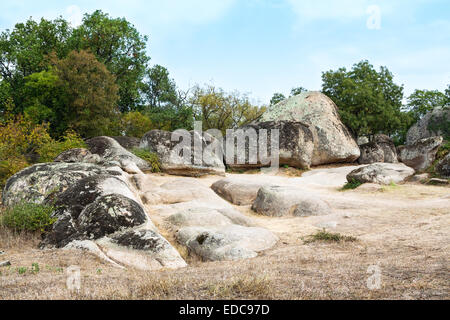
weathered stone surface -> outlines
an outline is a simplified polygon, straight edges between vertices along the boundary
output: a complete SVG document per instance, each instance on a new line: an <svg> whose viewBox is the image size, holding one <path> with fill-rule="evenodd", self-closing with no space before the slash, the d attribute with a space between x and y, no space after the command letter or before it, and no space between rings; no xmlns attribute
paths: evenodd
<svg viewBox="0 0 450 320"><path fill-rule="evenodd" d="M235 139L231 144L235 149L234 158L226 158L228 166L232 168L257 168L269 165L270 155L272 154L271 135L272 130L278 130L279 134L279 164L308 169L311 165L314 148L314 144L313 135L310 126L301 122L291 121L268 121L249 124L239 128L243 134L240 139L238 135L239 131L235 131L236 139L227 136L227 139ZM260 140L265 142L261 143L265 149L263 153L268 159L261 159L261 153L259 149L260 144ZM244 137L252 137L253 144L250 146L250 139ZM242 143L242 149L239 143L241 139ZM225 151L229 144L225 144Z"/></svg>
<svg viewBox="0 0 450 320"><path fill-rule="evenodd" d="M4 267L12 265L10 264L12 263L8 260L6 261L0 261L0 267Z"/></svg>
<svg viewBox="0 0 450 320"><path fill-rule="evenodd" d="M23 201L41 203L45 198L51 194L57 194L65 190L80 180L87 177L103 174L121 176L120 169L108 168L88 163L44 163L31 166L17 173L8 179L2 194L3 204L7 206L11 206Z"/></svg>
<svg viewBox="0 0 450 320"><path fill-rule="evenodd" d="M428 113L420 120L410 128L407 134L406 141L406 145L412 145L417 141L421 139L437 136L445 136L450 134L450 105L445 107L436 107L433 111ZM444 131L443 128L448 128Z"/></svg>
<svg viewBox="0 0 450 320"><path fill-rule="evenodd" d="M420 174L417 174L413 176L408 179L408 182L423 182L427 181L430 177L430 174L428 173L424 173Z"/></svg>
<svg viewBox="0 0 450 320"><path fill-rule="evenodd" d="M232 260L237 260L256 257L258 252L271 248L279 240L276 236L266 229L253 227L245 227L232 224L219 229L200 227L186 227L179 230L176 235L179 242L185 245L194 252L205 260L209 261Z"/></svg>
<svg viewBox="0 0 450 320"><path fill-rule="evenodd" d="M379 134L375 136L373 141L362 145L360 145L361 155L358 161L361 164L369 164L378 162L393 163L398 163L396 148L394 144L391 139L387 135Z"/></svg>
<svg viewBox="0 0 450 320"><path fill-rule="evenodd" d="M399 157L400 161L418 171L424 170L431 166L435 160L437 152L439 148L443 141L443 138L439 136L440 137L432 137L418 140L411 145L401 146L398 149Z"/></svg>
<svg viewBox="0 0 450 320"><path fill-rule="evenodd" d="M159 130L151 130L144 135L140 143L141 148L157 153L160 159L162 171L171 174L185 176L200 176L210 174L218 174L223 175L225 172L225 167L221 156L223 152L214 152L216 147L221 148L220 142L205 132L202 136L197 132L191 131L187 137L172 140L172 133L167 131ZM183 156L180 149L176 147L184 140L181 140L190 136L190 150L187 143L186 147L190 152L190 156ZM201 148L194 148L194 140L197 141Z"/></svg>
<svg viewBox="0 0 450 320"><path fill-rule="evenodd" d="M226 179L228 178L217 181L211 187L211 189L224 199L234 204L239 205L249 205L253 203L256 198L259 189L266 185L259 183L253 183L246 181L240 181L236 179Z"/></svg>
<svg viewBox="0 0 450 320"><path fill-rule="evenodd" d="M446 185L450 184L450 180L447 179L433 178L428 181L428 184L433 185Z"/></svg>
<svg viewBox="0 0 450 320"><path fill-rule="evenodd" d="M122 147L128 150L130 150L134 148L138 148L140 143L140 139L135 137L121 136L113 136L112 138L118 142Z"/></svg>
<svg viewBox="0 0 450 320"><path fill-rule="evenodd" d="M280 186L270 186L259 189L257 197L252 206L252 210L262 215L271 216L286 216L290 215L299 216L309 216L326 215L332 213L332 210L328 203L317 196L296 188Z"/></svg>
<svg viewBox="0 0 450 320"><path fill-rule="evenodd" d="M86 143L88 144L91 153L99 155L102 159L106 161L110 161L119 163L120 167L124 170L130 173L140 173L140 170L145 171L143 172L151 171L149 164L144 160L136 156L121 146L117 141L112 138L104 136L89 139Z"/></svg>
<svg viewBox="0 0 450 320"><path fill-rule="evenodd" d="M312 165L316 165L341 162L354 162L360 157L360 151L356 142L348 130L341 121L338 112L337 106L325 95L319 92L305 92L285 100L269 108L263 115L260 121L277 121L281 120L298 121L308 124L313 135L313 139L315 144L312 160Z"/></svg>
<svg viewBox="0 0 450 320"><path fill-rule="evenodd" d="M101 162L102 161L100 156L98 155L93 155L89 150L82 148L75 148L63 152L56 157L54 161L55 162L63 162L70 163L83 162L92 163L96 164Z"/></svg>
<svg viewBox="0 0 450 320"><path fill-rule="evenodd" d="M347 179L350 183L353 179L354 180L364 183L377 183L386 185L392 183L400 183L404 181L415 173L414 169L411 168L401 163L394 164L388 163L375 163L357 169L351 172L347 175Z"/></svg>
<svg viewBox="0 0 450 320"><path fill-rule="evenodd" d="M436 165L435 170L441 177L446 178L450 178L450 153L449 153Z"/></svg>

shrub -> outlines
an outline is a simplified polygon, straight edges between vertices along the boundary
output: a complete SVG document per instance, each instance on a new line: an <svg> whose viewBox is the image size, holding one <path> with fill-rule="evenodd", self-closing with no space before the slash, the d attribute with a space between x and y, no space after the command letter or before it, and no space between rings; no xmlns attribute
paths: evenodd
<svg viewBox="0 0 450 320"><path fill-rule="evenodd" d="M28 162L26 161L24 157L12 157L14 158L9 158L5 160L0 160L0 189L3 189L9 177L10 177L16 173L29 166Z"/></svg>
<svg viewBox="0 0 450 320"><path fill-rule="evenodd" d="M324 229L312 235L310 235L308 239L303 242L308 243L319 241L332 242L352 242L357 241L357 238L356 238L352 236L348 236L342 235L338 233L330 233Z"/></svg>
<svg viewBox="0 0 450 320"><path fill-rule="evenodd" d="M125 136L137 137L141 137L147 132L151 129L152 122L151 122L150 118L143 114L138 111L134 111L124 114L121 118L121 130Z"/></svg>
<svg viewBox="0 0 450 320"><path fill-rule="evenodd" d="M44 232L49 229L56 220L51 215L54 210L53 206L39 204L22 202L10 208L6 208L0 221L2 225L16 231L25 231L36 232L34 231Z"/></svg>
<svg viewBox="0 0 450 320"><path fill-rule="evenodd" d="M436 155L436 158L432 165L426 170L426 172L431 174L431 177L435 178L439 178L439 176L436 172L435 168L438 163L450 153L450 141L444 141L439 148Z"/></svg>
<svg viewBox="0 0 450 320"><path fill-rule="evenodd" d="M138 148L132 148L131 152L142 159L148 162L151 167L151 171L154 172L160 172L161 170L161 166L159 158L157 154L144 149Z"/></svg>
<svg viewBox="0 0 450 320"><path fill-rule="evenodd" d="M346 182L344 186L340 189L343 191L346 190L355 189L362 185L363 183L355 179L351 179L351 181Z"/></svg>
<svg viewBox="0 0 450 320"><path fill-rule="evenodd" d="M80 136L75 132L70 130L65 133L61 141L56 141L51 139L39 145L36 151L39 155L39 162L50 162L54 160L59 154L67 150L78 148L86 148L86 144Z"/></svg>

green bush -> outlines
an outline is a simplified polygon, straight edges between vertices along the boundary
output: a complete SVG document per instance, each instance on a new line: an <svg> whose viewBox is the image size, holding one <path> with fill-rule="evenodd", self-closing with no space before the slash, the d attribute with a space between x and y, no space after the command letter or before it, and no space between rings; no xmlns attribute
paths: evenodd
<svg viewBox="0 0 450 320"><path fill-rule="evenodd" d="M144 149L138 148L133 148L131 151L133 154L148 162L151 167L151 171L154 172L161 172L161 166L159 158L157 154Z"/></svg>
<svg viewBox="0 0 450 320"><path fill-rule="evenodd" d="M42 144L38 147L36 151L39 155L39 162L51 162L61 153L67 150L78 148L86 148L86 144L80 136L76 132L72 131L68 131L60 141L56 141L52 139Z"/></svg>
<svg viewBox="0 0 450 320"><path fill-rule="evenodd" d="M308 239L304 240L305 244L319 241L330 242L352 242L357 241L357 238L352 236L348 236L337 233L330 233L324 229L320 231L318 231L314 234L309 236Z"/></svg>
<svg viewBox="0 0 450 320"><path fill-rule="evenodd" d="M433 163L426 171L428 173L434 178L439 178L439 176L436 172L435 168L438 163L450 153L450 141L444 141L442 145L439 148L437 152L435 161Z"/></svg>
<svg viewBox="0 0 450 320"><path fill-rule="evenodd" d="M344 191L345 190L355 189L362 185L363 183L355 179L350 180L352 181L346 182L346 184L340 189Z"/></svg>
<svg viewBox="0 0 450 320"><path fill-rule="evenodd" d="M54 210L53 206L23 202L5 210L0 220L2 225L16 231L29 231L33 232L37 231L44 232L49 229L56 220L51 215Z"/></svg>

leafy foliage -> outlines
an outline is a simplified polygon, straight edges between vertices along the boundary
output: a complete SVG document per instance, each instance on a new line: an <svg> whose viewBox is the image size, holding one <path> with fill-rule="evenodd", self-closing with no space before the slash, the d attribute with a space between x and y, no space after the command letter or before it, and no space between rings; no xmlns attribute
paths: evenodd
<svg viewBox="0 0 450 320"><path fill-rule="evenodd" d="M322 88L323 93L330 97L336 104L339 108L339 112L344 123L356 137L365 135L371 137L378 133L384 133L390 135L394 134L408 125L406 116L402 111L403 86L396 85L393 81L393 76L389 70L385 67L381 67L378 73L368 61L361 61L353 66L352 70L347 71L344 67L334 71L327 71L322 74L323 83Z"/></svg>
<svg viewBox="0 0 450 320"><path fill-rule="evenodd" d="M152 122L149 117L145 115L138 111L134 111L123 114L121 118L120 130L125 136L138 137L142 137L144 134L152 129Z"/></svg>
<svg viewBox="0 0 450 320"><path fill-rule="evenodd" d="M39 162L50 162L54 160L59 154L65 151L76 148L86 148L87 146L83 139L75 132L69 129L60 141L57 141L52 139L47 142L40 145L39 146L36 151L39 156Z"/></svg>
<svg viewBox="0 0 450 320"><path fill-rule="evenodd" d="M251 122L260 118L266 108L256 106L251 103L246 95L241 95L237 92L227 93L220 89L213 86L208 86L205 88L195 87L191 103L197 119L201 120L203 124L203 130L213 129L217 129L225 133L226 129L235 128Z"/></svg>
<svg viewBox="0 0 450 320"><path fill-rule="evenodd" d="M446 98L445 94L437 90L420 90L416 89L408 98L407 108L411 112L413 116L415 121L417 121L421 118L427 113L431 111L437 107L444 106L446 102Z"/></svg>
<svg viewBox="0 0 450 320"><path fill-rule="evenodd" d="M16 231L28 231L32 232L36 231L45 232L57 220L51 216L54 210L53 206L31 203L22 202L10 208L6 208L1 220L1 224Z"/></svg>
<svg viewBox="0 0 450 320"><path fill-rule="evenodd" d="M345 183L343 187L340 189L343 191L348 190L355 189L362 185L363 183L355 179L353 179L350 181Z"/></svg>
<svg viewBox="0 0 450 320"><path fill-rule="evenodd" d="M142 159L148 162L151 167L151 171L154 172L160 172L161 170L161 166L159 158L157 154L144 149L138 148L132 148L131 152Z"/></svg>

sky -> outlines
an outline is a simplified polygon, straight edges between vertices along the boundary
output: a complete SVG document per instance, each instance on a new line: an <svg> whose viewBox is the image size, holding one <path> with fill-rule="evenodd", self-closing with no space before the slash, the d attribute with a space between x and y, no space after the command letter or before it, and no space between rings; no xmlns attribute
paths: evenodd
<svg viewBox="0 0 450 320"><path fill-rule="evenodd" d="M185 89L196 84L213 84L227 91L237 90L250 96L254 103L267 104L274 92L279 92L288 95L291 88L301 86L311 90L321 90L321 72L344 67L348 69L361 60L367 60L377 68L385 65L394 75L394 81L405 86L405 95L409 95L414 89L444 90L450 82L450 0L226 0L98 0L94 1L52 0L45 1L6 0L0 12L0 31L13 28L15 23L24 21L30 17L36 20L42 18L53 19L61 15L75 26L79 25L84 14L100 9L114 17L124 17L133 24L141 34L148 35L149 39L147 46L152 65L157 64L165 66L180 88Z"/></svg>

